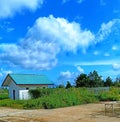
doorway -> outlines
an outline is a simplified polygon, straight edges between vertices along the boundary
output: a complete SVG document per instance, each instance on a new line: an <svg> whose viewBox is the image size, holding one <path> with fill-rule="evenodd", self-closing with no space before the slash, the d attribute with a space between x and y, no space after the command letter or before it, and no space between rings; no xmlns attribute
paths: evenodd
<svg viewBox="0 0 120 122"><path fill-rule="evenodd" d="M13 90L13 100L15 100L15 90Z"/></svg>

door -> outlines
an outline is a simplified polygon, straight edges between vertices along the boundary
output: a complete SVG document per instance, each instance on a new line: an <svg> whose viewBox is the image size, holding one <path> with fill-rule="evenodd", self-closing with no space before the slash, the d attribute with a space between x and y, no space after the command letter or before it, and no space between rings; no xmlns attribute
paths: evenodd
<svg viewBox="0 0 120 122"><path fill-rule="evenodd" d="M15 100L15 90L13 90L13 100Z"/></svg>

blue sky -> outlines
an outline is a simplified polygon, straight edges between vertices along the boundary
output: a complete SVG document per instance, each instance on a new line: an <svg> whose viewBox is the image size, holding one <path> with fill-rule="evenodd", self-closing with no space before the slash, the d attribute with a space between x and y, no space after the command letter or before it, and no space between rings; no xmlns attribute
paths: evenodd
<svg viewBox="0 0 120 122"><path fill-rule="evenodd" d="M42 74L46 74L54 83L61 84L61 83L65 84L68 79L73 84L75 79L80 73L88 73L94 70L98 71L99 75L103 76L104 80L109 75L113 80L120 75L120 0L111 1L109 0L46 0L5 0L0 2L0 61L0 84L5 77L7 73Z"/></svg>

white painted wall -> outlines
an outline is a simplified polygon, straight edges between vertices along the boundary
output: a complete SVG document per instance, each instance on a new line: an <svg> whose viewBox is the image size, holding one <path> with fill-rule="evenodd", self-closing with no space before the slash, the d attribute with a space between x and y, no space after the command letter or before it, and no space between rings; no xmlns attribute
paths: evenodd
<svg viewBox="0 0 120 122"><path fill-rule="evenodd" d="M19 87L11 80L10 84L9 85L9 96L12 100L13 98L13 90L15 90L15 99L19 99L19 94L18 90L19 92Z"/></svg>
<svg viewBox="0 0 120 122"><path fill-rule="evenodd" d="M19 90L19 99L21 100L25 100L30 99L29 90Z"/></svg>
<svg viewBox="0 0 120 122"><path fill-rule="evenodd" d="M31 98L30 97L29 93L27 92L30 91L25 88L34 89L36 89L36 86L22 86L16 85L11 79L9 86L9 96L12 100L13 98L13 90L15 90L15 100L21 99L20 100L27 99ZM43 87L48 87L46 86L40 86Z"/></svg>

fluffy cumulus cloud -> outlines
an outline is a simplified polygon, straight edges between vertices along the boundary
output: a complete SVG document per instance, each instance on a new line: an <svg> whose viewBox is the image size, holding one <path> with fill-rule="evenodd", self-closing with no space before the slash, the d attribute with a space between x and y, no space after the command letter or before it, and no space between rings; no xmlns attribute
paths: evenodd
<svg viewBox="0 0 120 122"><path fill-rule="evenodd" d="M43 4L43 0L0 0L0 18L4 18L13 16L16 12L21 12L23 8L24 9L28 9L32 11L34 11L35 10Z"/></svg>
<svg viewBox="0 0 120 122"><path fill-rule="evenodd" d="M70 22L63 18L56 18L51 15L48 17L42 17L38 18L33 26L28 31L25 37L17 44L1 44L0 47L0 53L1 51L0 57L2 61L7 61L5 62L10 63L26 68L45 69L49 69L53 67L57 64L57 58L56 58L58 54L61 50L66 51L76 52L77 48L85 49L84 50L92 43L94 39L94 35L88 30L82 30L79 24L74 22Z"/></svg>
<svg viewBox="0 0 120 122"><path fill-rule="evenodd" d="M31 36L34 40L34 38L43 40L44 41L55 43L61 47L61 49L69 51L75 52L78 47L84 50L92 43L93 43L94 39L94 34L90 31L86 29L87 30L82 30L79 23L74 22L70 22L63 18L56 18L51 15L48 17L41 17L35 21L37 22L35 24L30 30L29 28L28 36Z"/></svg>
<svg viewBox="0 0 120 122"><path fill-rule="evenodd" d="M70 22L67 20L63 18L56 18L52 15L51 15L47 17L41 17L37 19L32 27L30 27L26 35L21 41L16 44L0 44L0 59L1 61L5 61L7 63L12 63L13 65L17 65L26 68L35 69L39 69L43 70L45 69L49 69L55 66L56 66L58 60L57 59L58 54L62 51L68 51L73 52L73 53L77 51L77 49L82 50L80 51L85 52L87 48L91 45L95 43L95 42L93 42L98 39L98 41L95 41L98 42L103 41L105 37L111 33L111 29L115 23L120 20L115 20L111 21L106 24L102 24L101 28L98 33L96 37L91 31L86 29L82 29L79 23L74 22ZM83 72L83 71L80 66L78 69L79 70ZM112 48L115 49L115 48L116 47Z"/></svg>
<svg viewBox="0 0 120 122"><path fill-rule="evenodd" d="M64 83L62 84L66 84L67 81L73 82L75 79L77 75L75 72L66 71L62 71L61 73L60 71L60 74L58 78L58 81Z"/></svg>
<svg viewBox="0 0 120 122"><path fill-rule="evenodd" d="M22 42L22 43L18 45L14 44L2 44L1 43L0 48L3 52L0 56L1 60L7 61L5 62L8 63L12 63L13 65L20 66L24 68L39 69L43 70L44 69L48 69L46 70L50 69L50 68L55 66L57 62L56 55L58 52L58 48L56 51L56 45L53 43L43 43L40 41L36 41L32 42L31 40L25 40L25 42Z"/></svg>
<svg viewBox="0 0 120 122"><path fill-rule="evenodd" d="M79 74L84 73L84 69L83 68L79 66L75 66L75 67L77 70L77 72L73 72L69 71L70 70L60 72L60 74L58 78L58 80L64 82L69 81L73 83L76 78Z"/></svg>

